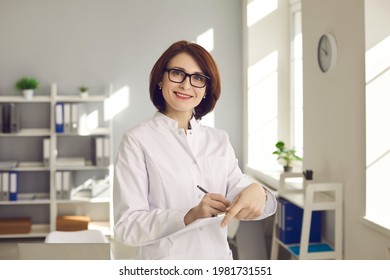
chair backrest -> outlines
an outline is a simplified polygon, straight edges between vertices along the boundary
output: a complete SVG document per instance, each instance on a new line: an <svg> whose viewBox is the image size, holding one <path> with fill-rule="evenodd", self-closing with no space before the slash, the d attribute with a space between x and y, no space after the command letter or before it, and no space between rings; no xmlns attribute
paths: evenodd
<svg viewBox="0 0 390 280"><path fill-rule="evenodd" d="M98 230L92 229L88 230L76 231L53 231L51 232L46 236L45 243L109 243L109 242L102 232Z"/></svg>
<svg viewBox="0 0 390 280"><path fill-rule="evenodd" d="M107 260L111 259L110 244L108 243L18 243L18 259L21 260Z"/></svg>

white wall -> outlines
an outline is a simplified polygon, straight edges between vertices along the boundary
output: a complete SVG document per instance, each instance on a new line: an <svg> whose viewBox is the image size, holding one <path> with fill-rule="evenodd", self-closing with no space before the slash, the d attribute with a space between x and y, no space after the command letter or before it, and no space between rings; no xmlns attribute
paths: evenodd
<svg viewBox="0 0 390 280"><path fill-rule="evenodd" d="M127 85L130 90L130 106L116 116L114 120L114 149L116 153L123 132L154 113L155 109L149 99L148 86L149 73L155 61L169 45L175 41L183 39L195 41L198 36L212 28L214 33L212 54L218 63L222 79L222 95L215 111L215 126L227 130L237 155L241 163L242 90L241 61L241 2L236 0L203 0L191 1L169 0L67 0L62 1L40 0L20 0L16 1L0 0L0 95L18 94L13 87L16 80L25 75L37 77L42 84L37 94L49 92L51 82L58 83L59 93L76 94L79 86L83 84L90 85L91 91L100 92L104 85L112 82L116 91Z"/></svg>
<svg viewBox="0 0 390 280"><path fill-rule="evenodd" d="M344 259L383 259L388 258L386 245L390 245L387 237L361 223L361 218L365 213L365 63L364 0L302 0L303 23L304 91L304 168L314 169L316 179L320 181L340 182L344 183ZM339 50L339 56L336 67L329 73L324 74L319 69L316 58L316 53L318 40L323 33L331 33L336 37Z"/></svg>

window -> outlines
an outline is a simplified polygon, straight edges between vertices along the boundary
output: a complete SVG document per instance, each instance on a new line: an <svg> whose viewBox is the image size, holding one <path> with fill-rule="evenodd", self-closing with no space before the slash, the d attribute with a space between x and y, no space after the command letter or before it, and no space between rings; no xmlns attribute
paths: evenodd
<svg viewBox="0 0 390 280"><path fill-rule="evenodd" d="M282 166L276 161L276 157L272 153L275 149L275 145L278 140L283 140L288 146L296 149L299 156L303 156L303 100L302 77L302 42L301 9L300 0L291 0L289 6L286 0L284 7L274 4L267 15L262 14L261 18L254 23L254 2L262 3L273 2L267 0L263 1L250 1L244 9L244 16L247 20L247 24L244 28L244 56L247 64L244 70L245 96L244 100L245 108L245 131L244 138L245 152L245 162L244 171L266 182L263 175L282 170ZM282 22L282 27L269 30L268 25L271 20ZM290 61L289 65L280 65L285 61ZM289 12L289 20L284 16Z"/></svg>
<svg viewBox="0 0 390 280"><path fill-rule="evenodd" d="M291 32L292 36L291 41L291 95L291 141L292 145L296 150L298 156L303 157L303 79L302 72L303 74L302 45L302 25L301 18L302 18L300 1L296 1L290 8L291 18Z"/></svg>
<svg viewBox="0 0 390 280"><path fill-rule="evenodd" d="M388 199L390 196L390 190L388 180L388 174L390 163L390 132L388 127L390 99L389 93L390 81L390 59L388 52L390 45L390 35L379 41L366 51L366 218L373 222L390 230L390 220L389 216L390 210L390 206Z"/></svg>
<svg viewBox="0 0 390 280"><path fill-rule="evenodd" d="M390 97L389 93L390 83L390 58L389 54L390 44L390 29L386 26L389 26L390 22L387 11L390 7L389 1L365 1L365 38L366 42L365 63L366 85L366 150L366 211L364 221L369 221L367 224L390 236L390 205L388 199L390 196L389 177L388 177L390 162L390 131L388 122L390 117L389 109L390 103Z"/></svg>

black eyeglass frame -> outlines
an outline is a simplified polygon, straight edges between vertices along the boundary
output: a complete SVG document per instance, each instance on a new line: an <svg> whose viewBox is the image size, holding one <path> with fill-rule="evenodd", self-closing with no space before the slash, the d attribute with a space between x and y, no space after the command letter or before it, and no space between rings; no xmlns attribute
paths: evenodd
<svg viewBox="0 0 390 280"><path fill-rule="evenodd" d="M189 79L191 86L198 88L204 88L208 83L211 79L211 78L203 74L197 73L190 74L180 69L174 68L166 68L165 70L168 74L168 78L171 82L178 83L183 83L186 78L189 77ZM174 70L180 72L184 74L184 76L183 80L179 82L177 81L172 80L170 76L170 72ZM192 83L192 76L200 76L206 79L206 81L204 85L202 86L197 86Z"/></svg>

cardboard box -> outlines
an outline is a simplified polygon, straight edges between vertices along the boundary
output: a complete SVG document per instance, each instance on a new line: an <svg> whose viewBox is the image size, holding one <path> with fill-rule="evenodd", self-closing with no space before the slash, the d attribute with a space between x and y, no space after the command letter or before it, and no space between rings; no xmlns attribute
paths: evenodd
<svg viewBox="0 0 390 280"><path fill-rule="evenodd" d="M23 217L21 218L0 218L0 234L27 234L31 232L31 228L32 224L31 218L27 217Z"/></svg>
<svg viewBox="0 0 390 280"><path fill-rule="evenodd" d="M61 231L73 231L86 230L88 229L88 225L90 221L90 217L88 216L78 215L70 216L72 215L68 215L66 216L58 216L56 222L56 230Z"/></svg>

